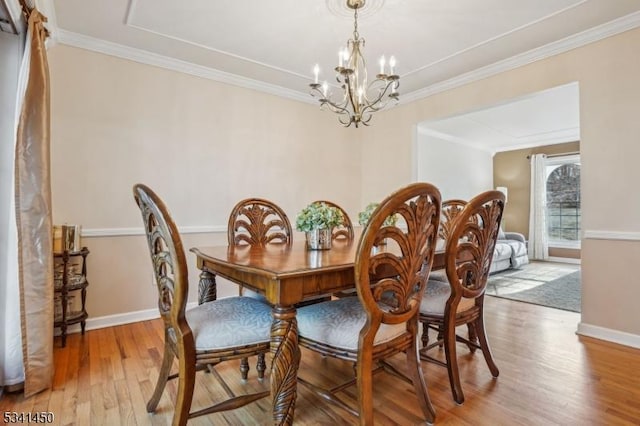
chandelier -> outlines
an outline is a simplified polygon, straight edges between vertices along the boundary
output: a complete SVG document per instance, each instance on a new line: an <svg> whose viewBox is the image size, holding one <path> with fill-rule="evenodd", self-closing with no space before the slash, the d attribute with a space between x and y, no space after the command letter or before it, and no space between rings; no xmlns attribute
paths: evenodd
<svg viewBox="0 0 640 426"><path fill-rule="evenodd" d="M317 63L314 68L314 83L310 84L312 96L318 99L322 108L327 108L337 114L339 122L347 127L354 123L356 129L360 124L368 125L373 113L382 109L392 100L395 104L400 99L397 90L399 86L399 77L395 72L396 60L392 55L389 59L389 74L386 73L386 61L384 55L379 59L380 70L375 79L369 83L367 76L366 64L362 51L366 41L358 35L358 10L364 6L366 0L346 0L347 6L354 10L354 25L353 38L348 40L346 49L340 48L338 55L338 65L335 69L337 81L341 88L340 95L334 95L330 90L326 81L321 84L318 82L320 69Z"/></svg>

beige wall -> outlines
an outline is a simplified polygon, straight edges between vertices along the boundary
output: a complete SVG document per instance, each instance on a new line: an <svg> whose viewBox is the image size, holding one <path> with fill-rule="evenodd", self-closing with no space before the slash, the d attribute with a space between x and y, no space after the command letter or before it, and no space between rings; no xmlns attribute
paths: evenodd
<svg viewBox="0 0 640 426"><path fill-rule="evenodd" d="M535 154L556 154L580 152L580 142L572 142L497 153L493 160L493 177L495 186L504 186L508 188L508 200L505 209L503 222L506 230L523 233L528 239L529 225L530 179L530 163L527 156ZM555 248L550 248L550 256L559 257L580 258L580 251Z"/></svg>
<svg viewBox="0 0 640 426"><path fill-rule="evenodd" d="M356 131L338 126L333 114L319 111L318 107L258 92L58 44L49 51L52 91L52 182L54 223L81 223L85 233L105 236L83 239L90 250L88 309L93 318L156 307L152 292L150 267L143 236L112 236L141 230L141 219L132 197L132 184L145 182L164 199L179 227L185 230L185 246L226 243L226 224L233 205L244 197L262 197L270 199L283 208L293 222L298 211L315 199L328 199L342 205L353 218L360 209L360 148ZM203 227L217 227L225 232L218 234L188 234ZM197 278L194 258L189 254L191 276Z"/></svg>
<svg viewBox="0 0 640 426"><path fill-rule="evenodd" d="M131 185L139 180L149 183L166 199L180 226L222 225L234 201L249 195L267 196L282 205L292 218L306 202L322 196L342 203L353 216L366 201L379 199L413 179L416 123L462 113L578 80L580 92L583 224L587 237L582 245L583 295L582 324L615 333L622 333L640 340L640 325L636 314L640 291L639 278L627 273L628 265L640 256L640 197L633 197L640 170L635 163L640 156L639 132L640 86L638 82L640 30L635 30L538 62L377 114L370 128L342 129L331 114L319 112L317 107L69 47L56 45L50 52L53 95L52 140L52 161L55 222L81 223L87 228L107 229L139 227L140 219L131 198ZM150 270L137 268L144 255L142 237L111 237L86 239L92 246L89 301L91 315L111 314L149 307ZM225 241L220 235L188 234L186 246L203 241ZM136 265L123 272L118 269Z"/></svg>
<svg viewBox="0 0 640 426"><path fill-rule="evenodd" d="M410 180L412 167L413 128L418 122L462 113L575 81L579 81L580 99L583 228L588 238L582 245L583 294L582 325L633 336L635 344L640 345L640 321L636 318L640 297L640 278L627 272L628 267L622 266L620 253L624 251L624 258L640 255L640 197L636 196L636 182L640 181L640 169L636 163L640 155L640 145L636 137L640 132L640 121L636 118L640 107L640 86L636 72L640 67L640 30L636 29L538 62L392 109L376 117L375 126L364 129L362 169L363 197L367 199ZM623 242L618 235L633 240ZM379 171L384 168L386 172L383 176Z"/></svg>

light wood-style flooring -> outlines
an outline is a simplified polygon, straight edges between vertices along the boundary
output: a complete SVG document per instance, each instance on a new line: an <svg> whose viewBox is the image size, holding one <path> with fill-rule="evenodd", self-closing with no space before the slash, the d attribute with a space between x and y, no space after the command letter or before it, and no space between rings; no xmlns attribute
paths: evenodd
<svg viewBox="0 0 640 426"><path fill-rule="evenodd" d="M451 397L446 369L432 364L424 364L431 397L437 412L436 424L449 425L640 425L640 350L575 335L579 314L487 296L485 304L487 329L496 362L500 369L500 378L492 379L480 352L472 355L460 344L459 351L462 385L467 401L458 407ZM74 334L68 337L66 348L55 348L56 369L53 389L26 400L19 394L7 394L0 401L0 411L53 411L56 425L170 425L176 386L170 382L155 415L145 413L146 402L152 392L161 362L162 346L162 327L160 319L86 332L85 336ZM374 377L374 389L376 425L411 425L424 424L412 387L396 378L383 373ZM299 385L295 425L335 425L357 424L356 419L344 411L325 402L303 386ZM300 376L317 384L337 383L354 372L351 365L341 361L324 358L303 350ZM194 425L245 425L270 424L270 400L264 399L241 409L202 417L189 422ZM252 369L248 383L241 383L237 362L216 367L234 390L268 388L268 376L262 384L255 377L255 360L251 360ZM199 408L224 395L221 387L211 374L199 373L193 407ZM345 399L356 405L355 387L344 392ZM396 366L403 367L402 358L398 356Z"/></svg>

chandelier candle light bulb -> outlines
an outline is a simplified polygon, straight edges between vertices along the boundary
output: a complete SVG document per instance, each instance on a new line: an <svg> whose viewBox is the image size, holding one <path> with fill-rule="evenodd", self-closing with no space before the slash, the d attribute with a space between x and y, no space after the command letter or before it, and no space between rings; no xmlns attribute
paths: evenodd
<svg viewBox="0 0 640 426"><path fill-rule="evenodd" d="M362 52L366 41L358 35L358 10L365 6L365 0L346 0L347 7L354 10L354 25L353 38L348 40L346 48L340 48L338 54L338 65L335 69L336 79L342 90L342 95L335 98L328 96L328 88L325 83L318 85L319 71L319 66L314 67L314 82L309 85L311 89L311 95L318 98L321 108L325 108L337 114L339 122L348 128L353 124L356 128L360 125L368 125L373 113L385 108L389 102L397 103L399 96L397 90L399 86L399 76L395 73L396 61L394 55L389 58L390 75L385 73L386 60L384 56L379 59L380 72L372 82L368 81L365 59Z"/></svg>

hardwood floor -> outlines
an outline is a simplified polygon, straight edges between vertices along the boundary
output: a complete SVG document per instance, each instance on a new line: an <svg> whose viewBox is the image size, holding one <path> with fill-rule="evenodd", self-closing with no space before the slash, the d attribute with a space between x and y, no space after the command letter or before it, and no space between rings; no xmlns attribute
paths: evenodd
<svg viewBox="0 0 640 426"><path fill-rule="evenodd" d="M437 425L640 425L640 350L575 335L579 314L496 298L485 300L487 331L500 375L496 380L492 378L481 354L471 355L463 346L459 346L461 377L466 402L458 407L451 396L446 370L436 365L424 363L431 398L437 412ZM162 328L159 319L87 332L85 336L74 334L68 336L67 347L54 349L56 366L53 389L26 400L19 394L7 394L0 401L0 410L22 412L53 411L56 425L170 425L176 386L170 382L154 416L146 413L146 402L152 392L161 362L162 344ZM410 425L423 424L412 386L384 373L374 377L375 424L388 425ZM356 424L355 417L323 401L303 386L299 386L295 425L331 425ZM350 364L303 351L300 375L316 384L337 383L354 373ZM198 418L188 423L195 425L249 425L270 423L270 400L264 399L241 409ZM268 388L268 378L261 384L256 378L253 358L249 381L242 385L237 362L217 367L231 388L240 393L245 389ZM202 407L224 394L222 388L211 374L198 373L193 407ZM355 407L355 387L344 391L344 398ZM397 357L396 365L403 369L402 359Z"/></svg>

